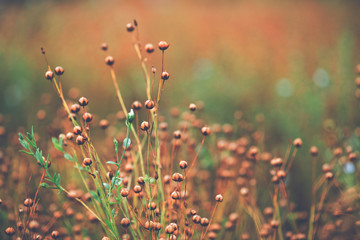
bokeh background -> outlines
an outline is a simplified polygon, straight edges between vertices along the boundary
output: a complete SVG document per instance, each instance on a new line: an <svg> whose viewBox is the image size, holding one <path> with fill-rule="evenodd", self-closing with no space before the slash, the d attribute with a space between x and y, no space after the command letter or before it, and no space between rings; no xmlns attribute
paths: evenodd
<svg viewBox="0 0 360 240"><path fill-rule="evenodd" d="M284 152L289 138L302 137L305 149L299 156L307 156L307 149L312 145L323 146L328 144L322 140L328 129L340 128L342 134L356 126L359 120L358 102L355 96L355 67L360 61L359 47L360 25L358 17L360 4L356 1L160 1L8 1L0 2L0 111L7 131L13 131L20 126L38 128L42 124L37 118L38 111L42 109L49 113L43 121L51 122L51 115L60 105L51 85L44 77L47 67L39 48L45 47L50 66L62 65L66 71L62 80L65 93L75 87L91 101L91 111L102 117L119 110L108 69L104 63L105 53L100 50L101 43L106 42L109 46L109 52L115 59L115 69L128 107L135 100L145 101L145 87L139 61L132 46L132 37L125 29L125 24L135 19L139 22L141 42L157 44L161 39L171 43L166 53L166 69L172 77L167 81L163 98L163 114L168 116L170 107L186 109L190 102L203 101L205 108L205 114L209 122L233 123L235 111L241 110L246 120L254 122L259 113L264 114L266 137L266 150ZM151 60L155 67L160 68L160 51L155 51ZM305 173L309 165L296 162L299 172ZM51 105L43 105L44 101L50 101Z"/></svg>

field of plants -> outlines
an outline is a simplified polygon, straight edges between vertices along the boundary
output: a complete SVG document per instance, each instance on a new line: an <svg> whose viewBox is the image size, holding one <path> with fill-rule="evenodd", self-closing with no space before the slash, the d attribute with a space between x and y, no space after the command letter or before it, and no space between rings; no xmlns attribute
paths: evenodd
<svg viewBox="0 0 360 240"><path fill-rule="evenodd" d="M358 18L360 4L355 1L212 1L80 1L3 1L0 5L0 239L9 240L115 240L136 239L159 240L252 239L273 240L360 239L360 107L360 25Z"/></svg>

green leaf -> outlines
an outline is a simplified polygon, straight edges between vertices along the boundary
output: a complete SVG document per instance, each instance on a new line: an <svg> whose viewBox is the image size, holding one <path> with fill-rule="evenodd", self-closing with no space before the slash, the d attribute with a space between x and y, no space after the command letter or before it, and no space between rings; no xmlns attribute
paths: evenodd
<svg viewBox="0 0 360 240"><path fill-rule="evenodd" d="M19 134L19 141L20 143L25 149L30 150L30 147L27 141L25 141L22 134L20 132Z"/></svg>
<svg viewBox="0 0 360 240"><path fill-rule="evenodd" d="M72 156L66 153L64 153L64 158L70 161L73 161L73 158L71 157Z"/></svg>
<svg viewBox="0 0 360 240"><path fill-rule="evenodd" d="M110 161L105 162L108 164L117 165L118 165L116 162Z"/></svg>
<svg viewBox="0 0 360 240"><path fill-rule="evenodd" d="M103 183L104 186L108 191L110 187L108 183Z"/></svg>
<svg viewBox="0 0 360 240"><path fill-rule="evenodd" d="M130 145L131 143L131 139L129 138L125 138L123 142L123 145L126 150Z"/></svg>
<svg viewBox="0 0 360 240"><path fill-rule="evenodd" d="M61 181L61 177L60 173L57 174L56 185L59 186Z"/></svg>
<svg viewBox="0 0 360 240"><path fill-rule="evenodd" d="M41 183L40 186L44 188L51 189L59 189L56 187L50 186L49 184L45 183Z"/></svg>
<svg viewBox="0 0 360 240"><path fill-rule="evenodd" d="M112 217L114 217L116 212L115 208L113 208L111 212L112 213ZM114 204L116 204L115 202Z"/></svg>
<svg viewBox="0 0 360 240"><path fill-rule="evenodd" d="M22 150L18 151L29 155L33 156L35 155L31 152L29 152Z"/></svg>
<svg viewBox="0 0 360 240"><path fill-rule="evenodd" d="M60 139L60 143L58 139L53 137L52 140L52 142L55 148L62 152L64 151L63 147L62 146L62 139Z"/></svg>
<svg viewBox="0 0 360 240"><path fill-rule="evenodd" d="M44 162L42 154L42 152L38 147L36 150L35 156L38 161L41 165L43 168L44 166Z"/></svg>
<svg viewBox="0 0 360 240"><path fill-rule="evenodd" d="M90 191L90 193L96 201L100 203L100 199L98 195L93 191Z"/></svg>
<svg viewBox="0 0 360 240"><path fill-rule="evenodd" d="M114 140L113 139L114 142L115 150L117 153L118 149L118 141L115 137Z"/></svg>

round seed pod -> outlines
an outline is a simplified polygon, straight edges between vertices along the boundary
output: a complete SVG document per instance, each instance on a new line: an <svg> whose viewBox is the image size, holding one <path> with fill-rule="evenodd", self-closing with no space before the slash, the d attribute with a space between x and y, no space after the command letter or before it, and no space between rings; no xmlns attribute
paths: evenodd
<svg viewBox="0 0 360 240"><path fill-rule="evenodd" d="M172 225L169 225L165 228L165 232L168 234L173 234L175 230L174 231L174 227Z"/></svg>
<svg viewBox="0 0 360 240"><path fill-rule="evenodd" d="M165 41L160 41L158 45L158 46L161 51L165 51L167 48L168 50L169 44Z"/></svg>
<svg viewBox="0 0 360 240"><path fill-rule="evenodd" d="M148 204L148 208L151 210L155 210L157 208L157 204L154 202L152 202Z"/></svg>
<svg viewBox="0 0 360 240"><path fill-rule="evenodd" d="M223 200L223 196L221 194L217 194L219 195L216 195L215 200L218 202L222 202Z"/></svg>
<svg viewBox="0 0 360 240"><path fill-rule="evenodd" d="M106 119L102 119L101 121L100 119L99 126L103 129L104 129L108 128L109 124L109 121Z"/></svg>
<svg viewBox="0 0 360 240"><path fill-rule="evenodd" d="M101 46L101 50L106 51L108 50L108 44L106 43L102 43Z"/></svg>
<svg viewBox="0 0 360 240"><path fill-rule="evenodd" d="M210 135L211 131L209 127L208 126L204 126L203 128L202 126L201 133L205 136L206 136Z"/></svg>
<svg viewBox="0 0 360 240"><path fill-rule="evenodd" d="M78 104L75 104L71 105L70 109L71 113L78 113L80 110L80 105Z"/></svg>
<svg viewBox="0 0 360 240"><path fill-rule="evenodd" d="M66 134L66 138L69 140L73 140L74 136L75 135L71 132L69 132Z"/></svg>
<svg viewBox="0 0 360 240"><path fill-rule="evenodd" d="M135 110L139 110L143 107L142 106L141 102L137 101L134 101L132 105L132 108Z"/></svg>
<svg viewBox="0 0 360 240"><path fill-rule="evenodd" d="M196 224L199 224L201 221L201 217L199 215L195 215L192 217L192 221Z"/></svg>
<svg viewBox="0 0 360 240"><path fill-rule="evenodd" d="M193 112L195 111L197 107L196 106L195 104L191 103L189 106L189 110Z"/></svg>
<svg viewBox="0 0 360 240"><path fill-rule="evenodd" d="M79 105L83 107L87 106L88 104L88 99L84 97L81 97L78 101Z"/></svg>
<svg viewBox="0 0 360 240"><path fill-rule="evenodd" d="M45 78L48 80L52 80L54 77L54 73L53 72L49 70L49 72L48 70L45 74Z"/></svg>
<svg viewBox="0 0 360 240"><path fill-rule="evenodd" d="M318 148L316 146L312 146L310 149L310 155L314 157L318 155Z"/></svg>
<svg viewBox="0 0 360 240"><path fill-rule="evenodd" d="M161 79L164 80L168 80L170 76L171 75L167 72L165 71L161 73Z"/></svg>
<svg viewBox="0 0 360 240"><path fill-rule="evenodd" d="M142 191L142 187L139 185L135 185L133 190L134 190L135 193L140 193Z"/></svg>
<svg viewBox="0 0 360 240"><path fill-rule="evenodd" d="M174 173L172 176L172 180L176 182L182 182L184 179L183 175L179 173Z"/></svg>
<svg viewBox="0 0 360 240"><path fill-rule="evenodd" d="M270 163L273 167L281 167L283 163L283 162L282 158L275 158L271 160Z"/></svg>
<svg viewBox="0 0 360 240"><path fill-rule="evenodd" d="M64 71L64 70L61 66L57 66L54 70L55 74L59 76L62 75L63 75Z"/></svg>
<svg viewBox="0 0 360 240"><path fill-rule="evenodd" d="M114 58L112 56L108 56L105 58L105 62L108 66L112 66L114 63Z"/></svg>
<svg viewBox="0 0 360 240"><path fill-rule="evenodd" d="M92 162L91 158L85 158L83 161L83 165L88 166L89 166L93 163Z"/></svg>
<svg viewBox="0 0 360 240"><path fill-rule="evenodd" d="M178 200L182 197L181 196L180 192L176 191L174 191L171 195L172 199L177 200Z"/></svg>
<svg viewBox="0 0 360 240"><path fill-rule="evenodd" d="M76 142L78 145L82 145L86 142L85 141L84 137L80 135L81 136L77 136L76 141Z"/></svg>
<svg viewBox="0 0 360 240"><path fill-rule="evenodd" d="M299 148L301 147L303 143L301 139L300 138L296 138L293 142L294 147Z"/></svg>
<svg viewBox="0 0 360 240"><path fill-rule="evenodd" d="M129 190L126 188L122 188L120 192L121 196L124 197L128 197L129 193Z"/></svg>
<svg viewBox="0 0 360 240"><path fill-rule="evenodd" d="M60 235L59 231L55 230L53 232L52 230L51 236L53 239L57 239Z"/></svg>
<svg viewBox="0 0 360 240"><path fill-rule="evenodd" d="M82 115L84 116L82 116L84 121L87 122L87 123L92 121L93 119L93 118L92 114L91 114L87 112Z"/></svg>
<svg viewBox="0 0 360 240"><path fill-rule="evenodd" d="M140 126L140 129L143 131L147 131L150 127L150 126L149 122L145 121L143 121Z"/></svg>
<svg viewBox="0 0 360 240"><path fill-rule="evenodd" d="M188 163L185 161L180 161L179 166L180 168L184 170L185 169L188 167Z"/></svg>
<svg viewBox="0 0 360 240"><path fill-rule="evenodd" d="M149 52L149 54L154 52L154 46L150 43L149 43L145 45L145 49L148 54Z"/></svg>
<svg viewBox="0 0 360 240"><path fill-rule="evenodd" d="M334 178L334 174L330 171L325 173L325 178L329 181L330 181Z"/></svg>
<svg viewBox="0 0 360 240"><path fill-rule="evenodd" d="M15 233L15 229L11 227L9 227L5 229L5 234L8 236L13 236Z"/></svg>
<svg viewBox="0 0 360 240"><path fill-rule="evenodd" d="M173 133L174 138L176 139L180 139L182 134L181 135L181 131L177 130Z"/></svg>
<svg viewBox="0 0 360 240"><path fill-rule="evenodd" d="M147 100L145 103L145 107L150 110L151 109L153 109L155 105L154 101L150 100Z"/></svg>
<svg viewBox="0 0 360 240"><path fill-rule="evenodd" d="M280 170L276 172L276 177L277 175L278 179L284 179L286 176L286 172L284 170Z"/></svg>
<svg viewBox="0 0 360 240"><path fill-rule="evenodd" d="M121 226L125 228L128 228L130 225L130 219L126 218L122 218L120 222Z"/></svg>
<svg viewBox="0 0 360 240"><path fill-rule="evenodd" d="M126 23L126 30L129 32L133 32L135 28L133 24L132 23L128 23L127 25Z"/></svg>
<svg viewBox="0 0 360 240"><path fill-rule="evenodd" d="M80 135L82 132L82 130L80 126L75 126L73 129L73 133L76 135Z"/></svg>
<svg viewBox="0 0 360 240"><path fill-rule="evenodd" d="M29 207L33 206L33 200L30 198L26 198L24 201L24 206Z"/></svg>
<svg viewBox="0 0 360 240"><path fill-rule="evenodd" d="M204 217L205 218L201 218L200 222L201 226L203 226L204 227L209 225L209 219Z"/></svg>

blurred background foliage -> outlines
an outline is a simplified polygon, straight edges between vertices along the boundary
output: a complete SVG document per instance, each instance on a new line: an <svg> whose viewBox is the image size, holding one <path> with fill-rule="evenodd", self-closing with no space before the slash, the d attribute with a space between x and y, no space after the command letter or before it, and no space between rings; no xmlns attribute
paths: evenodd
<svg viewBox="0 0 360 240"><path fill-rule="evenodd" d="M186 109L190 102L203 101L205 105L205 114L210 123L233 123L235 110L242 110L245 119L254 122L258 113L264 114L267 139L266 151L284 152L289 138L302 137L305 149L312 145L324 146L322 139L326 128L334 129L339 126L351 129L357 125L359 120L354 81L356 76L355 67L360 61L359 47L360 25L358 19L359 1L114 1L1 1L0 8L0 111L4 116L6 128L10 131L21 126L38 128L41 123L36 118L38 109L52 110L42 104L45 94L50 94L53 108L57 108L60 104L50 84L43 76L47 68L39 47L45 47L50 66L62 65L66 70L62 81L65 91L75 87L90 100L92 112L102 117L119 110L108 69L104 62L105 54L100 49L101 42L109 43L109 54L115 57L115 68L128 107L135 100L145 101L145 86L139 62L133 48L131 35L125 31L125 24L135 19L139 22L140 36L143 44L149 43L157 44L161 39L171 43L166 55L166 70L172 75L166 84L163 100L162 114L167 115L171 107ZM160 51L155 51L150 62L160 69ZM306 171L307 165L299 165L299 171ZM342 129L340 135L347 132Z"/></svg>

